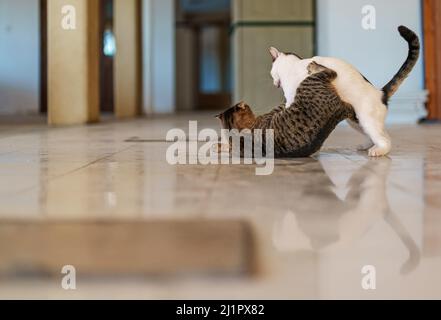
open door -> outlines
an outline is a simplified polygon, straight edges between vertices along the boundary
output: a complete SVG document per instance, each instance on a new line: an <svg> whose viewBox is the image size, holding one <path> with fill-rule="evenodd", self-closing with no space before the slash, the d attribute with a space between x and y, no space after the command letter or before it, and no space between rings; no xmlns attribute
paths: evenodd
<svg viewBox="0 0 441 320"><path fill-rule="evenodd" d="M100 36L101 40L100 49L100 109L101 113L114 114L114 57L116 48L115 47L115 40L113 30L113 9L114 7L113 0L100 0L100 14L101 18L100 23Z"/></svg>

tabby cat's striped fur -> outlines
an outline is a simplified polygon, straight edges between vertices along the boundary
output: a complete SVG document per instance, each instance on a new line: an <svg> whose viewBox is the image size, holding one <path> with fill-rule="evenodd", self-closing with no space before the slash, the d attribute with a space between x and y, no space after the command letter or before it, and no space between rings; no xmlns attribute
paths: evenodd
<svg viewBox="0 0 441 320"><path fill-rule="evenodd" d="M338 95L332 83L337 76L336 72L314 62L308 66L309 77L304 80L298 88L294 104L287 110L284 105L275 108L269 113L261 116L255 117L250 107L243 102L236 105L218 116L224 129L251 129L274 130L274 151L275 157L307 157L319 151L325 141L338 124L342 121L348 119L356 120L356 115L351 105L344 102Z"/></svg>

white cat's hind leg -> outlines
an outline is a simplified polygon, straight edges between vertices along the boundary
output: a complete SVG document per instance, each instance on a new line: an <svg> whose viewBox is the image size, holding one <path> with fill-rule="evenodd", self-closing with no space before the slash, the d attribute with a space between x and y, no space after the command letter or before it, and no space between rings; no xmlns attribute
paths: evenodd
<svg viewBox="0 0 441 320"><path fill-rule="evenodd" d="M366 151L370 149L374 146L374 144L370 138L363 130L360 125L356 122L348 119L347 121L350 126L354 129L360 133L364 136L366 140L365 143L361 144L357 146L357 151Z"/></svg>
<svg viewBox="0 0 441 320"><path fill-rule="evenodd" d="M357 115L359 118L362 129L367 134L374 144L374 146L369 149L369 157L379 157L387 155L391 150L392 145L390 137L385 129L385 122L387 111L387 107L384 105L380 105L374 110L371 109L371 112L363 112Z"/></svg>

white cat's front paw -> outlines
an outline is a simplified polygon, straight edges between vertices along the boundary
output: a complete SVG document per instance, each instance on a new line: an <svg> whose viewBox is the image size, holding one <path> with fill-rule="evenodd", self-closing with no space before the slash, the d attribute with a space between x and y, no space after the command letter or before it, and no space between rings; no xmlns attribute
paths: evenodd
<svg viewBox="0 0 441 320"><path fill-rule="evenodd" d="M375 146L370 149L369 148L369 153L368 153L370 157L381 157L387 155L390 151L391 150L387 148L383 148Z"/></svg>

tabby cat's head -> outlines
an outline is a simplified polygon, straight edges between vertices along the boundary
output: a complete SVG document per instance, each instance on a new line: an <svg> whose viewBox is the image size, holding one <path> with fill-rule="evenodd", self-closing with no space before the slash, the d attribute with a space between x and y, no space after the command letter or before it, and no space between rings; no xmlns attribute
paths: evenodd
<svg viewBox="0 0 441 320"><path fill-rule="evenodd" d="M216 116L221 122L222 129L226 129L230 130L235 129L241 130L246 129L250 129L255 122L256 118L253 112L249 106L245 102L241 102L231 107L224 112Z"/></svg>

